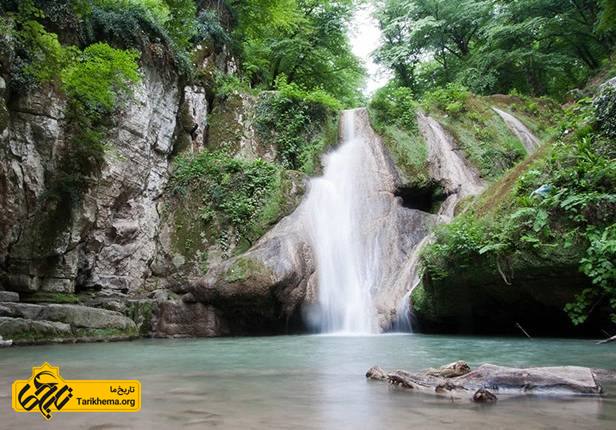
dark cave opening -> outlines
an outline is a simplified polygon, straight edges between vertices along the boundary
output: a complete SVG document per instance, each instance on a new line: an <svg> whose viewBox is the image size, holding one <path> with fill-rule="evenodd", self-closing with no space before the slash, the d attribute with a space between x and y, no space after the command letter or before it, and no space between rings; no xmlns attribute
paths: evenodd
<svg viewBox="0 0 616 430"><path fill-rule="evenodd" d="M444 200L446 199L447 195L441 185L435 182L432 182L427 185L418 186L410 185L401 186L396 189L395 195L401 199L402 206L406 208L419 210L430 213L436 213Z"/></svg>

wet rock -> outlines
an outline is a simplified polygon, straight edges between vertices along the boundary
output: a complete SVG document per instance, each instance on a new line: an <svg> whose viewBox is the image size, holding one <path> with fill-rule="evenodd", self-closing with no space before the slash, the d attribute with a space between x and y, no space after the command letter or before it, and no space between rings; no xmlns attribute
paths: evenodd
<svg viewBox="0 0 616 430"><path fill-rule="evenodd" d="M196 151L203 149L205 142L205 138L207 123L208 104L206 90L202 87L194 85L184 87L184 100L180 108L180 118L182 130L186 135L187 140L191 141L191 150Z"/></svg>
<svg viewBox="0 0 616 430"><path fill-rule="evenodd" d="M7 347L12 346L13 342L11 339L5 340L1 335L0 337L0 347Z"/></svg>
<svg viewBox="0 0 616 430"><path fill-rule="evenodd" d="M230 315L238 325L249 331L255 320L261 321L262 327L274 325L283 325L294 314L298 313L305 297L307 279L313 271L312 260L305 240L297 231L297 226L292 215L281 222L268 233L248 252L225 262L211 269L205 277L196 280L191 284L190 293L199 302L212 305Z"/></svg>
<svg viewBox="0 0 616 430"><path fill-rule="evenodd" d="M460 152L454 139L436 120L423 114L418 114L417 119L420 131L426 141L428 148L428 160L430 177L439 183L444 189L448 196L441 206L438 214L444 216L447 220L452 218L455 213L456 206L463 198L480 194L484 189L486 184L477 171Z"/></svg>
<svg viewBox="0 0 616 430"><path fill-rule="evenodd" d="M153 326L153 335L157 337L206 337L221 336L229 333L226 322L222 317L220 312L212 306L208 306L201 303L188 303L181 301L166 301L159 304L159 308Z"/></svg>

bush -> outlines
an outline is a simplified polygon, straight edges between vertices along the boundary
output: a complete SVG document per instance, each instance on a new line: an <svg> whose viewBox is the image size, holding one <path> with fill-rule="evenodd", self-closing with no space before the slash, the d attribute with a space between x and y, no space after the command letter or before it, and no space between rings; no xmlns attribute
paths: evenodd
<svg viewBox="0 0 616 430"><path fill-rule="evenodd" d="M97 43L87 47L83 52L78 55L76 61L62 70L61 75L63 87L68 97L78 102L89 112L94 112L101 114L112 112L118 106L118 96L129 92L132 85L140 79L137 69L138 52L133 50L127 51L115 49L104 43Z"/></svg>
<svg viewBox="0 0 616 430"><path fill-rule="evenodd" d="M180 197L189 193L199 200L200 218L203 223L222 227L215 230L223 233L218 239L221 243L229 241L224 227L230 226L244 239L251 241L255 240L261 232L260 225L267 214L268 205L280 192L281 170L279 166L259 159L255 160L236 159L222 151L210 152L205 151L195 155L180 156L176 159L174 172L170 182L173 192Z"/></svg>
<svg viewBox="0 0 616 430"><path fill-rule="evenodd" d="M411 89L404 87L400 87L393 83L389 83L388 85L376 91L369 104L369 108L373 114L373 120L377 126L392 125L396 126L408 132L412 132L417 130L416 112L416 103L413 98L413 94Z"/></svg>
<svg viewBox="0 0 616 430"><path fill-rule="evenodd" d="M318 158L324 150L336 140L337 136L331 136L330 130L336 128L337 110L341 107L338 101L322 90L307 91L295 84L287 84L286 80L282 79L278 81L278 91L264 94L260 99L257 107L256 130L261 140L274 142L278 151L278 160L287 169L298 170L308 174L315 174Z"/></svg>
<svg viewBox="0 0 616 430"><path fill-rule="evenodd" d="M465 110L465 104L467 100L471 95L468 89L462 85L457 83L451 83L444 87L438 88L432 91L425 93L422 99L422 104L426 110L437 109L451 114L456 115Z"/></svg>
<svg viewBox="0 0 616 430"><path fill-rule="evenodd" d="M155 8L151 9L146 5L150 2L126 0L120 2L107 0L96 3L87 19L84 31L84 38L90 43L105 41L125 49L136 49L143 52L161 64L170 65L182 75L189 77L193 72L193 67L186 49L188 45L185 39L193 37L196 17L194 22L189 21L179 27L187 30L186 34L177 34L177 31L170 31L167 27L171 25L171 18L164 12L164 8L159 9Z"/></svg>

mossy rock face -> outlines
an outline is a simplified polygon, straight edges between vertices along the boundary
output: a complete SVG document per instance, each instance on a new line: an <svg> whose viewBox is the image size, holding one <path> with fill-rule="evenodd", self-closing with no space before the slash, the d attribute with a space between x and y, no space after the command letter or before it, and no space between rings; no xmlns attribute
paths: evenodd
<svg viewBox="0 0 616 430"><path fill-rule="evenodd" d="M252 100L249 96L235 93L230 95L221 103L217 103L209 117L209 123L207 145L209 150L223 149L230 153L235 154L240 151L245 132L245 124L243 120L250 113L245 103L252 105Z"/></svg>
<svg viewBox="0 0 616 430"><path fill-rule="evenodd" d="M158 304L153 300L132 300L127 302L127 308L126 313L136 324L139 336L149 336L153 330L153 320L158 308Z"/></svg>
<svg viewBox="0 0 616 430"><path fill-rule="evenodd" d="M129 339L138 336L138 328L134 322L120 313L91 307L62 304L50 304L46 305L19 303L1 303L0 308L0 335L6 339L11 339L17 344L94 341Z"/></svg>
<svg viewBox="0 0 616 430"><path fill-rule="evenodd" d="M163 212L163 217L170 228L170 236L172 248L171 265L177 271L187 274L197 275L206 273L210 266L247 250L283 217L290 214L299 204L303 196L306 178L302 172L278 170L273 175L269 191L264 195L250 221L250 228L240 231L229 219L227 215L219 210L203 195L204 185L199 183L187 188L175 197L170 198ZM234 202L233 197L230 192L226 197L228 204Z"/></svg>
<svg viewBox="0 0 616 430"><path fill-rule="evenodd" d="M583 328L574 328L564 309L565 305L573 300L583 289L591 286L590 280L578 271L578 263L563 256L548 260L535 256L518 254L512 261L499 263L502 273L497 269L496 262L477 259L471 264L453 269L445 278L435 279L425 274L421 285L414 290L411 299L418 330L428 332L474 334L519 334L518 323L535 335L551 335L568 336L588 334L597 328L597 323L603 318L598 311L595 319Z"/></svg>
<svg viewBox="0 0 616 430"><path fill-rule="evenodd" d="M238 257L228 269L224 276L224 281L228 283L240 283L252 279L264 279L271 278L272 274L270 269L262 263L256 260L245 257Z"/></svg>
<svg viewBox="0 0 616 430"><path fill-rule="evenodd" d="M80 297L76 294L38 291L33 293L27 293L22 295L22 301L33 303L48 303L71 304L76 304L80 303Z"/></svg>

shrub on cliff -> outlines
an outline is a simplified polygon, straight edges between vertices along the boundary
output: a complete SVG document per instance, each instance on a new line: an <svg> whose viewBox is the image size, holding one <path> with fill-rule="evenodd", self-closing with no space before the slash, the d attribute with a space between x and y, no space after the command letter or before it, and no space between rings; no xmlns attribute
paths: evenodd
<svg viewBox="0 0 616 430"><path fill-rule="evenodd" d="M376 91L369 103L368 108L372 125L377 133L383 137L384 142L396 164L404 173L408 182L415 186L422 187L429 185L430 181L427 162L428 153L427 146L419 133L416 117L418 104L415 100L411 89L392 82Z"/></svg>
<svg viewBox="0 0 616 430"><path fill-rule="evenodd" d="M211 244L217 242L225 252L242 241L249 244L259 238L268 224L277 220L278 214L274 207L278 205L282 189L282 169L276 164L259 159L251 160L234 158L222 150L213 152L205 151L195 155L189 154L178 157L174 162L175 167L170 184L172 192L179 197L178 203L179 207L175 210L176 234L181 235L185 232L192 231L199 232L203 237L191 237L187 233L181 246L189 254L198 247L192 242L206 239ZM197 222L198 226L188 225Z"/></svg>
<svg viewBox="0 0 616 430"><path fill-rule="evenodd" d="M319 158L326 148L335 142L337 137L336 117L341 105L337 100L323 90L307 90L296 84L288 83L283 75L277 82L277 91L262 96L257 107L256 130L261 140L274 142L278 152L278 161L287 169L298 170L308 174L313 174L318 170Z"/></svg>

